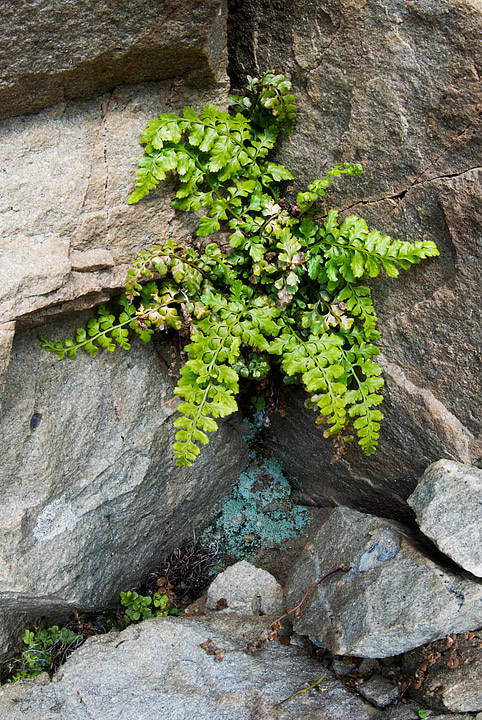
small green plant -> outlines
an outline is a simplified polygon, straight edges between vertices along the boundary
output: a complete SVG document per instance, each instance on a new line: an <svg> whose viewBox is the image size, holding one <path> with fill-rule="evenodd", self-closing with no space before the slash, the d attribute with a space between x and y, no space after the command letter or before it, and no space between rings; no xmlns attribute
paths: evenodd
<svg viewBox="0 0 482 720"><path fill-rule="evenodd" d="M170 597L167 593L156 592L152 595L143 596L134 591L128 591L126 592L120 592L120 597L121 603L125 608L125 620L127 624L131 622L138 622L153 617L179 614L179 609L174 606Z"/></svg>
<svg viewBox="0 0 482 720"><path fill-rule="evenodd" d="M417 713L419 718L423 719L421 720L426 720L429 716L427 711L423 709L419 709Z"/></svg>
<svg viewBox="0 0 482 720"><path fill-rule="evenodd" d="M186 363L174 393L181 398L174 451L178 465L190 465L208 441L208 433L218 429L217 420L236 411L239 377L261 380L277 362L287 382L301 382L308 394L307 406L319 412L316 422L326 426L323 436L336 438L339 457L356 437L366 456L375 450L379 436L383 379L376 361L378 333L368 282L383 270L392 278L422 259L439 255L432 241L411 242L394 241L369 228L364 220L352 215L339 222L337 210L331 210L322 223L315 221L316 204L336 177L361 174L359 164L339 163L322 178L315 180L290 203L287 185L294 178L288 169L267 159L282 129L291 135L296 115L290 82L270 71L261 78L249 78L245 96L230 95L231 115L208 104L201 114L187 106L181 116L165 112L150 122L140 138L146 152L139 162L136 185L128 203L138 203L170 173L177 175L178 187L172 206L179 211L202 211L196 234L202 238L228 230L230 249L226 252L210 241L202 252L169 239L140 253L127 277L126 292L120 299L121 312L118 318L103 305L85 328L63 343L40 338L44 349L73 359L80 348L95 356L101 346L111 352L118 346L129 350L129 329L148 342L155 329L170 328L190 334Z"/></svg>
<svg viewBox="0 0 482 720"><path fill-rule="evenodd" d="M21 651L20 655L7 663L11 682L34 677L45 671L52 673L66 658L71 652L84 642L83 636L65 627L60 628L56 625L46 628L43 623L33 630L25 629L22 639L24 647Z"/></svg>

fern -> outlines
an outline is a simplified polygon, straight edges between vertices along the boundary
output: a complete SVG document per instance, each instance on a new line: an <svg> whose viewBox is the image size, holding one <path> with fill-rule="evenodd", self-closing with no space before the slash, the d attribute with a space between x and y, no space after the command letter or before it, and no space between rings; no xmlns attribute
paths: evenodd
<svg viewBox="0 0 482 720"><path fill-rule="evenodd" d="M177 177L177 193L171 204L176 210L197 212L197 236L208 237L221 230L229 232L230 251L225 254L215 242L209 242L202 252L168 239L141 252L129 272L118 318L103 305L95 318L64 343L41 338L42 346L60 358L74 358L80 348L95 356L100 347L129 349L129 330L148 342L155 330L170 328L190 335L187 358L174 394L181 398L174 451L178 465L190 465L208 441L208 433L218 430L218 420L236 411L239 378L263 379L273 363L278 363L288 382L300 382L308 394L307 406L318 411L317 423L325 425L324 435L335 439L340 457L355 436L367 456L375 450L379 437L383 379L376 361L378 333L368 280L383 271L391 277L438 252L435 243L394 241L369 228L364 220L352 215L339 224L337 211L331 210L322 224L315 222L316 204L336 177L361 174L361 166L342 162L299 194L293 207L285 197L285 186L293 177L289 170L268 160L281 129L291 134L297 112L289 81L269 71L259 78L249 78L245 95L230 95L230 115L208 104L200 114L186 106L181 116L166 112L150 122L140 138L146 152L139 162L135 188L127 202L138 203L170 173Z"/></svg>

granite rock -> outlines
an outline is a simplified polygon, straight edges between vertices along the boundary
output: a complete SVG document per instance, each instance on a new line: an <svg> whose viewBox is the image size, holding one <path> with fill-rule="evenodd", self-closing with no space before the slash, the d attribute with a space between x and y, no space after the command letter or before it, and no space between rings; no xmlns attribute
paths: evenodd
<svg viewBox="0 0 482 720"><path fill-rule="evenodd" d="M0 64L2 80L0 84L0 117L11 116L34 111L68 100L89 98L126 83L155 81L191 73L193 85L208 85L223 75L225 62L219 63L219 56L225 54L225 8L222 0L206 0L202 3L163 0L152 5L139 1L118 0L114 3L103 0L85 0L81 6L64 0L6 0L0 7L3 43L0 52Z"/></svg>
<svg viewBox="0 0 482 720"><path fill-rule="evenodd" d="M409 689L409 695L424 706L437 710L457 713L478 712L482 710L482 686L480 681L482 676L482 633L464 633L458 636L452 635L424 647L419 648L403 656L402 669L406 674L415 678Z"/></svg>
<svg viewBox="0 0 482 720"><path fill-rule="evenodd" d="M286 588L288 607L294 607L308 588L326 573L344 564L350 570L336 573L315 588L304 603L302 616L294 621L294 629L337 654L379 658L394 656L450 633L479 628L482 623L482 585L467 574L442 567L435 562L412 539L409 531L400 524L339 506L310 540L297 561Z"/></svg>
<svg viewBox="0 0 482 720"><path fill-rule="evenodd" d="M0 200L0 250L2 257L0 276L0 309L3 322L20 320L20 327L38 325L72 311L94 306L123 289L127 268L140 250L169 236L181 239L192 231L192 219L171 210L172 188L169 184L138 205L128 206L127 199L134 185L137 159L143 153L138 138L150 119L165 111L180 112L187 103L200 109L209 101L223 105L226 101L226 85L222 82L193 91L184 77L176 80L144 85L123 86L92 100L57 104L34 115L10 118L0 122L0 153L4 162Z"/></svg>
<svg viewBox="0 0 482 720"><path fill-rule="evenodd" d="M233 612L245 615L264 615L281 614L283 610L283 589L274 577L268 572L245 561L240 561L229 567L217 576L208 589L206 606L207 610L221 610L228 613Z"/></svg>
<svg viewBox="0 0 482 720"><path fill-rule="evenodd" d="M82 353L73 361L60 361L40 349L34 329L16 334L3 397L0 529L0 610L12 618L23 612L32 618L56 611L63 616L74 607L95 608L111 604L118 592L135 585L146 571L179 544L212 512L213 503L227 494L247 460L247 451L235 417L217 432L192 468L176 467L172 449L175 430L172 423L178 401L172 397L174 380L169 374L171 359L169 345L156 338L148 345L134 341L129 352L104 353L94 359ZM47 329L52 338L72 333L85 315L74 321L64 321ZM8 639L15 642L22 633L12 637L6 620L1 652L8 652Z"/></svg>
<svg viewBox="0 0 482 720"><path fill-rule="evenodd" d="M0 716L5 720L60 720L67 717L71 720L124 720L168 717L172 720L184 720L191 717L203 720L317 720L322 717L326 720L370 720L373 714L360 698L347 691L328 671L322 683L322 693L315 689L301 694L292 701L278 704L298 690L316 681L322 675L319 663L300 654L296 648L270 643L259 653L230 652L218 663L199 646L210 639L218 647L232 649L244 645L247 636L258 635L266 625L266 619L217 614L206 618L155 618L123 631L91 638L72 655L50 683L36 680L31 686L28 681L0 688Z"/></svg>
<svg viewBox="0 0 482 720"><path fill-rule="evenodd" d="M408 499L408 503L415 511L418 524L422 532L433 541L440 550L462 567L478 577L482 577L482 470L448 460L441 460L429 466L421 478L414 492Z"/></svg>
<svg viewBox="0 0 482 720"><path fill-rule="evenodd" d="M383 708L395 702L398 698L399 694L398 687L389 680L379 675L374 675L357 687L357 692L369 702L377 707Z"/></svg>

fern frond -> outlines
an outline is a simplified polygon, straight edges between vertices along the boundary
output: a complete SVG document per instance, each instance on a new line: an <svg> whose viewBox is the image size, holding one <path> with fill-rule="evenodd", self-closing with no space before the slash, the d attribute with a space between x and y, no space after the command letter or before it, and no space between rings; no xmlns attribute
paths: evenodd
<svg viewBox="0 0 482 720"><path fill-rule="evenodd" d="M358 164L352 165L349 163L339 163L333 168L321 179L314 180L308 187L308 191L298 193L297 202L300 206L299 215L313 213L315 210L314 206L319 199L324 196L326 190L334 179L344 174L353 175L360 175L363 171L362 166Z"/></svg>
<svg viewBox="0 0 482 720"><path fill-rule="evenodd" d="M82 328L78 329L74 338L67 338L64 343L52 341L39 335L40 344L46 351L55 353L60 361L66 356L70 359L74 359L77 355L77 351L81 349L93 356L97 355L99 351L99 346L112 353L119 346L126 350L131 349L128 340L129 329L133 330L140 336L143 341L148 342L153 332L150 328L150 323L146 323L144 327L138 327L135 308L130 306L124 294L118 301L124 309L117 321L114 315L110 313L104 305L100 305L97 310L97 317L92 318L88 321L86 329Z"/></svg>
<svg viewBox="0 0 482 720"><path fill-rule="evenodd" d="M342 282L355 283L369 277L376 277L383 268L389 276L396 277L399 273L397 266L406 269L427 257L434 257L440 253L432 241L419 241L412 243L393 240L387 236L383 236L377 231L369 232L366 222L356 216L350 216L339 226L337 220L338 212L331 210L321 232L321 240L311 248L310 255L322 254L325 260L318 268L316 279L323 283L329 282L336 283Z"/></svg>
<svg viewBox="0 0 482 720"><path fill-rule="evenodd" d="M282 355L281 368L288 377L301 376L301 380L307 391L312 394L311 399L317 406L326 423L332 426L328 434L340 432L345 426L347 421L344 396L347 390L346 383L343 378L344 369L338 362L342 355L341 350L344 340L335 334L325 334L320 337L310 334L306 340L296 332L291 325L283 324L281 335L275 340L271 342L269 349L270 353Z"/></svg>
<svg viewBox="0 0 482 720"><path fill-rule="evenodd" d="M383 387L384 383L381 373L381 368L371 359L379 353L379 349L368 343L358 344L353 340L348 350L343 350L342 363L347 373L350 382L350 389L346 395L346 401L349 406L348 414L351 419L356 418L352 424L358 436L358 442L366 455L370 455L377 447L379 436L380 422L384 417L382 412L375 408L382 403L383 397L378 391Z"/></svg>
<svg viewBox="0 0 482 720"><path fill-rule="evenodd" d="M254 77L248 76L248 83L244 97L230 94L228 98L229 105L238 113L245 115L251 122L251 126L255 128L278 128L283 127L289 135L291 135L296 117L296 106L294 102L295 98L289 93L293 85L282 75L278 75L270 71L263 74L261 79Z"/></svg>
<svg viewBox="0 0 482 720"><path fill-rule="evenodd" d="M208 442L207 431L215 431L218 426L213 418L224 417L238 410L234 396L238 391L238 374L233 367L239 357L241 340L233 332L240 315L231 313L226 305L222 314L223 318L217 322L211 317L201 322L191 336L191 342L186 348L189 358L186 364L181 370L181 377L173 393L183 398L185 402L178 407L183 416L175 421L174 425L178 430L173 448L177 465L190 465L200 451L199 443L204 444Z"/></svg>

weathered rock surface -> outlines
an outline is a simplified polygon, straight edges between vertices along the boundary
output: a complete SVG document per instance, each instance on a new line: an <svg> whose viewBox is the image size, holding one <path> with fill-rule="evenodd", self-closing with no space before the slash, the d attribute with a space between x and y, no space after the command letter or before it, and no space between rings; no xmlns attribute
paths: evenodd
<svg viewBox="0 0 482 720"><path fill-rule="evenodd" d="M447 460L440 460L429 467L422 476L414 492L408 499L409 505L414 509L420 530L436 544L438 548L462 567L477 576L482 577L482 471L476 468Z"/></svg>
<svg viewBox="0 0 482 720"><path fill-rule="evenodd" d="M397 523L340 507L333 510L329 518L311 539L297 562L286 589L288 607L294 607L317 579L343 563L350 568L348 572L335 574L319 585L307 598L301 618L295 620L294 625L296 631L323 645L336 654L380 658L396 655L453 632L476 629L482 625L482 585L466 574L440 567L417 547L403 527Z"/></svg>
<svg viewBox="0 0 482 720"><path fill-rule="evenodd" d="M396 280L380 278L373 282L375 306L382 335L383 367L387 384L383 409L386 416L377 453L368 459L356 448L332 467L327 466L333 451L314 424L314 414L304 409L301 393L290 390L286 396L287 417L273 415L270 447L289 473L301 479L308 499L319 504L346 504L385 516L409 520L404 502L427 466L442 456L466 463L480 462L482 456L480 399L482 392L480 341L480 295L482 263L480 237L482 206L480 199L482 156L481 74L482 70L482 9L479 2L377 0L364 4L347 0L296 0L288 5L270 0L241 0L235 3L230 23L231 73L240 88L246 73L255 74L272 67L291 76L300 110L293 137L284 142L279 157L294 173L300 187L341 161L361 162L366 172L357 178L344 178L331 187L322 214L331 206L363 216L371 226L402 240L436 240L442 257L421 264Z"/></svg>
<svg viewBox="0 0 482 720"><path fill-rule="evenodd" d="M127 590L164 553L168 553L211 513L214 501L227 493L246 461L246 449L235 420L216 432L193 468L175 468L172 447L174 432L172 421L178 403L172 397L173 379L169 375L170 347L157 340L147 345L134 341L130 352L105 353L94 359L82 353L75 361L60 361L40 349L34 330L16 335L3 400L0 529L0 611L14 616L25 611L32 616L79 607L100 607L109 604L120 590ZM74 332L77 322L60 323L47 329L55 337Z"/></svg>
<svg viewBox="0 0 482 720"><path fill-rule="evenodd" d="M140 2L86 2L80 8L63 0L26 2L5 2L0 9L4 39L0 53L0 119L0 154L2 161L0 196L0 315L2 322L0 339L15 326L8 324L20 319L17 328L36 326L74 310L78 311L99 304L123 288L127 268L139 250L170 235L180 239L189 234L193 221L176 215L170 207L171 190L165 188L137 206L127 207L127 199L133 187L138 156L143 153L138 138L150 119L165 111L180 112L187 103L201 110L207 101L226 105L226 10L224 0L181 4L168 0L151 8ZM0 353L0 391L9 356L7 348ZM17 116L39 110L36 114Z"/></svg>
<svg viewBox="0 0 482 720"><path fill-rule="evenodd" d="M374 675L357 687L358 693L376 707L385 707L395 702L398 698L399 693L397 686L393 684L390 680L379 675Z"/></svg>
<svg viewBox="0 0 482 720"><path fill-rule="evenodd" d="M369 720L374 712L360 698L352 694L328 671L322 683L322 692L315 690L301 694L291 701L277 705L298 690L316 681L323 673L319 663L303 656L296 648L283 646L277 642L268 645L259 653L231 652L219 664L199 646L210 638L219 647L230 649L242 646L250 634L257 635L266 625L266 620L220 614L206 618L157 618L129 628L125 631L92 638L69 658L51 683L23 682L0 688L0 715L3 720L80 720L88 716L93 720L139 720L168 717L172 720L184 720L194 717L200 720L319 720Z"/></svg>
<svg viewBox="0 0 482 720"><path fill-rule="evenodd" d="M220 610L227 613L232 612L248 615L266 615L281 614L284 608L283 603L283 588L270 573L245 561L241 561L229 567L223 572L218 575L208 588L206 606L207 610Z"/></svg>
<svg viewBox="0 0 482 720"><path fill-rule="evenodd" d="M409 692L412 697L426 707L444 711L457 712L477 712L482 710L482 634L466 633L457 637L453 636L434 643L427 647L418 648L404 656L402 670L423 682L410 685Z"/></svg>
<svg viewBox="0 0 482 720"><path fill-rule="evenodd" d="M224 82L193 91L183 78L175 81L139 86L124 86L91 101L59 104L34 115L4 120L0 124L0 154L5 162L0 199L0 249L2 256L0 275L0 311L3 322L20 320L19 326L31 326L74 310L85 309L103 301L123 288L127 268L141 249L170 235L181 239L189 234L192 224L185 214L175 214L169 205L173 195L169 187L133 207L126 204L134 183L138 156L142 154L139 137L149 120L164 111L179 111L188 103L202 108L207 101L225 103L226 94Z"/></svg>
<svg viewBox="0 0 482 720"><path fill-rule="evenodd" d="M0 153L2 160L0 203L0 391L4 390L0 434L2 441L0 532L0 630L2 656L30 617L65 613L74 606L91 607L108 604L119 591L136 582L161 551L180 543L209 512L216 492L226 493L246 460L240 433L226 426L211 447L220 462L206 453L194 471L175 469L171 452L173 403L168 351L158 343L122 354L60 364L41 350L32 328L104 302L123 288L126 271L139 250L170 235L182 240L190 231L193 221L178 217L170 207L170 187L134 207L126 206L141 149L138 137L150 118L166 111L180 112L186 103L200 109L208 102L226 104L226 15L223 0L181 4L167 0L151 8L142 3L84 3L81 7L63 0L3 3L0 10L4 40L0 54ZM40 330L62 339L86 321L85 314L74 322ZM12 366L6 371L13 346Z"/></svg>
<svg viewBox="0 0 482 720"><path fill-rule="evenodd" d="M220 53L225 53L225 12L222 0L206 0L202 3L163 0L152 5L137 1L118 0L114 2L87 0L80 6L64 0L35 0L31 2L7 0L0 7L3 43L0 52L0 118L35 111L61 101L91 97L122 84L159 80L194 71L191 83L207 85L224 73L224 63L219 62Z"/></svg>
<svg viewBox="0 0 482 720"><path fill-rule="evenodd" d="M1 407L1 397L3 392L10 355L12 345L15 332L15 322L7 322L0 324L0 409Z"/></svg>

